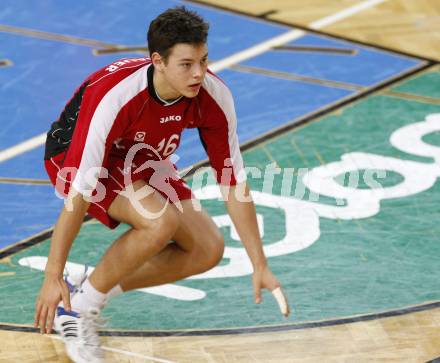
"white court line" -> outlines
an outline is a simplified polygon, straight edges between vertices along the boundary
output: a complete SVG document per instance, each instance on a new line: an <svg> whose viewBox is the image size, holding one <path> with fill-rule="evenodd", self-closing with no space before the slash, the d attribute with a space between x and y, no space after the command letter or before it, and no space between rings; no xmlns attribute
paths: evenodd
<svg viewBox="0 0 440 363"><path fill-rule="evenodd" d="M295 29L285 33L225 58L210 65L210 69L216 73L228 67L259 55L266 52L276 46L279 46L299 38L303 36L307 32ZM308 27L317 30L337 22L369 8L389 0L367 0L360 3L340 11L336 13L313 22ZM45 143L46 135L45 133L11 147L0 152L0 163L38 147Z"/></svg>
<svg viewBox="0 0 440 363"><path fill-rule="evenodd" d="M321 29L326 26L333 24L337 22L369 8L382 3L389 0L368 0L361 3L357 4L345 9L338 12L333 15L325 17L319 20L312 22L309 27L316 30Z"/></svg>
<svg viewBox="0 0 440 363"><path fill-rule="evenodd" d="M295 29L270 39L219 61L214 63L210 67L210 69L215 72L219 71L228 67L259 55L275 47L297 39L306 34L306 31ZM313 22L308 26L311 28L317 30L351 16L357 13L388 0L368 0L350 7L336 13Z"/></svg>
<svg viewBox="0 0 440 363"><path fill-rule="evenodd" d="M228 67L259 55L266 52L271 49L277 46L282 45L291 41L299 38L306 34L306 32L302 30L296 30L296 29L275 37L242 51L225 58L212 64L208 67L214 72L218 72Z"/></svg>
<svg viewBox="0 0 440 363"><path fill-rule="evenodd" d="M165 284L147 288L135 289L139 292L152 294L182 301L193 301L203 299L207 295L204 291L197 289L179 285L168 283L170 284ZM47 257L43 256L30 256L19 259L19 265L35 269L40 271L44 271L47 263ZM84 265L67 261L65 267L65 273L70 276L81 275L86 269ZM94 270L94 266L88 266L87 272L88 276Z"/></svg>
<svg viewBox="0 0 440 363"><path fill-rule="evenodd" d="M105 351L107 351L127 356L135 357L137 358L144 359L151 362L166 363L177 363L172 361L144 355L114 348L112 348L105 346L100 347ZM48 338L62 341L62 338L59 336L47 336Z"/></svg>
<svg viewBox="0 0 440 363"><path fill-rule="evenodd" d="M0 151L0 163L15 157L26 152L38 147L44 144L46 140L46 133L42 133L44 134L39 135L27 140L7 149Z"/></svg>

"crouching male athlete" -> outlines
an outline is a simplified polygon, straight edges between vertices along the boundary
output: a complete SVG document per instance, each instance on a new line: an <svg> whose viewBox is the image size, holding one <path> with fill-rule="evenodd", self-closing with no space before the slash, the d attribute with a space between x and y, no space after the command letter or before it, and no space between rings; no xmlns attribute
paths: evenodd
<svg viewBox="0 0 440 363"><path fill-rule="evenodd" d="M173 282L209 270L221 260L224 248L224 242L220 231L205 211L195 207L191 190L177 174L160 176L161 171L151 167L157 162L167 164L169 169L176 170L169 158L178 147L183 129L197 128L224 194L226 207L253 265L253 282L256 304L261 301L261 289L275 290L284 300L279 283L268 267L258 230L255 207L252 201L243 201L236 192L239 187L246 197L249 193L236 131L236 117L231 93L222 81L207 69L207 44L208 24L197 14L181 7L167 10L151 22L148 32L148 44L151 58L122 59L90 75L77 90L47 134L45 165L52 182L67 199L54 228L44 281L36 302L35 324L43 333L51 331L53 325L63 338L69 357L76 362L102 362L103 356L97 333L97 317L109 298L126 291ZM86 212L110 228L115 228L121 221L132 227L110 246L88 279L70 296L63 274L69 250L80 229ZM131 200L142 188L144 193L137 205ZM288 316L289 310L285 301L284 312ZM129 156L132 162L127 168L126 160Z"/></svg>

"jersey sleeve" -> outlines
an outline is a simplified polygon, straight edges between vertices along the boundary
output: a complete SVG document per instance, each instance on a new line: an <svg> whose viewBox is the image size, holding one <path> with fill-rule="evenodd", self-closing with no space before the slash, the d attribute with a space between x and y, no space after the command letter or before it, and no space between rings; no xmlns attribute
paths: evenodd
<svg viewBox="0 0 440 363"><path fill-rule="evenodd" d="M208 107L206 114L207 121L199 129L200 138L209 158L211 166L215 170L217 182L222 185L234 185L246 181L246 176L237 133L237 121L233 98L229 89L218 79L213 75L207 73L207 90L214 104Z"/></svg>
<svg viewBox="0 0 440 363"><path fill-rule="evenodd" d="M141 69L128 76L122 74L117 76L104 74L99 74L97 79L90 79L82 98L77 121L70 146L62 167L75 168L75 174L71 183L75 190L86 196L91 196L97 185L99 177L107 177L105 168L106 161L115 140L123 134L129 119L127 103L137 95L146 83L146 79L138 80L144 77L145 70Z"/></svg>

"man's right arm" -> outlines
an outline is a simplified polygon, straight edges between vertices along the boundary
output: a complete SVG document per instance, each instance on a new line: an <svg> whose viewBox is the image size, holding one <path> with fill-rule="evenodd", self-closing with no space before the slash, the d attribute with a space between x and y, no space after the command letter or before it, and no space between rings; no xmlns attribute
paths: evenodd
<svg viewBox="0 0 440 363"><path fill-rule="evenodd" d="M58 303L62 300L65 308L70 311L70 302L68 289L63 279L63 274L68 255L73 242L77 235L80 229L89 204L81 195L71 188L71 192L68 197L68 203L64 205L54 229L52 237L49 255L45 271L45 278L36 302L35 319L35 327L40 326L40 331L50 333Z"/></svg>

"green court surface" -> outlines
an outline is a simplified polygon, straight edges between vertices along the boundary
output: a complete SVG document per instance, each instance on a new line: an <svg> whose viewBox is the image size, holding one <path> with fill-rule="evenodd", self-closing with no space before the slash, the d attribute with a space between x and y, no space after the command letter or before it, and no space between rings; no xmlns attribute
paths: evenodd
<svg viewBox="0 0 440 363"><path fill-rule="evenodd" d="M401 92L405 92L417 95L430 97L440 99L440 89L439 85L440 79L440 72L438 68L429 72L427 72L423 75L415 78L409 81L405 82L401 85L393 88L395 91Z"/></svg>
<svg viewBox="0 0 440 363"><path fill-rule="evenodd" d="M431 122L422 124L429 115L440 114L440 105L380 93L358 101L330 115L260 144L244 153L246 166L253 166L262 171L273 162L284 171L275 176L273 189L261 178L248 178L253 190L270 265L281 281L289 297L294 313L286 320L282 318L272 297L267 292L261 305L254 305L250 273L243 249L232 231L221 201L215 200L216 190L208 187L203 204L222 227L228 248L221 264L206 275L176 283L167 290L128 293L113 299L104 311L104 315L110 318L109 328L139 330L199 329L245 327L332 319L360 314L375 313L440 300L440 274L438 267L440 224L440 183L436 182L440 174L440 116L431 116ZM31 325L35 298L44 275L34 268L20 266L23 257L48 256L49 242L45 242L11 257L10 264L0 264L0 273L15 272L14 276L2 276L0 322ZM111 231L95 222L84 225L69 257L70 262L94 266L105 249L127 226ZM395 86L394 91L440 100L440 73L432 70ZM404 140L425 127L427 131L420 137L425 146L417 155L393 146L401 142L411 148L416 143ZM340 189L322 186L331 180L335 180ZM307 185L322 192L319 196L310 192ZM398 129L394 143L390 142L391 135ZM303 182L302 178L307 172L310 179ZM348 168L360 173L347 173ZM408 132L401 131L412 124Z"/></svg>

